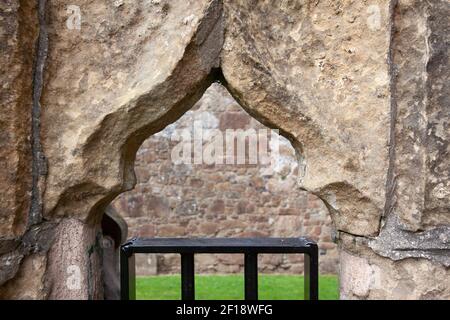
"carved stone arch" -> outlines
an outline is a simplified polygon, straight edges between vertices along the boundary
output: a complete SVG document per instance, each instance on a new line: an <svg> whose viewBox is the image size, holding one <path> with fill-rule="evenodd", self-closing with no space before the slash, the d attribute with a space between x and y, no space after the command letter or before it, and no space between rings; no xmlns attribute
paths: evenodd
<svg viewBox="0 0 450 320"><path fill-rule="evenodd" d="M96 216L103 211L107 204L121 192L128 190L134 186L133 162L138 148L147 137L161 130L184 114L194 104L217 77L217 69L219 65L219 54L222 47L223 37L222 5L220 1L205 1L197 6L197 16L191 17L190 33L177 44L168 44L168 50L178 51L169 58L173 61L156 63L153 70L140 70L138 65L135 72L141 72L146 75L137 74L136 78L121 84L127 88L121 94L103 93L102 100L108 99L109 105L93 122L82 129L75 146L70 151L76 165L75 174L63 176L67 172L54 170L47 181L47 190L45 194L45 215L52 216L73 215L70 211L77 202L76 210L83 213L78 218L97 221ZM156 52L155 61L163 59L161 52ZM60 140L60 135L54 138Z"/></svg>
<svg viewBox="0 0 450 320"><path fill-rule="evenodd" d="M388 166L388 153L389 135L385 130L390 121L389 81L380 82L376 89L386 93L382 97L368 96L364 93L352 93L346 84L330 85L325 82L340 81L337 74L321 72L319 64L325 63L329 48L340 46L341 38L330 40L326 33L331 31L318 32L307 26L323 23L318 16L313 16L316 11L339 24L340 20L326 4L315 6L298 2L273 4L236 2L225 2L226 29L221 64L227 88L243 107L256 118L270 127L275 127L290 140L298 153L303 176L299 177L300 185L323 200L328 208L338 230L359 236L376 236L379 231L381 218L384 212L386 175ZM375 59L389 55L386 46L381 50L366 50L353 69L345 67L351 57L338 54L328 57L330 67L339 68L358 86L372 85L371 70L378 69L385 79L389 79L389 71L384 62ZM385 36L377 39L381 44L389 41L389 26L385 24ZM346 37L350 39L360 31L349 28L344 31ZM359 47L370 47L372 39L366 41L359 39ZM338 95L353 97L351 103L345 99L338 99ZM295 20L287 16L294 10L298 15ZM372 137L370 148L367 144L367 136ZM374 61L368 69L367 61Z"/></svg>
<svg viewBox="0 0 450 320"><path fill-rule="evenodd" d="M273 60L274 53L257 39L252 39L256 27L264 37L267 26L264 19L239 18L240 12L252 12L245 3L213 1L198 2L195 8L188 8L195 13L181 21L179 16L172 17L175 22L187 24L189 31L179 39L180 43L165 45L177 52L170 55L168 61L158 49L147 48L157 63L129 66L134 70L122 79L117 90L101 90L97 93L98 101L91 102L91 107L98 108L100 112L94 114L95 118L82 123L78 117L76 141L64 141L71 128L61 136L60 132L49 133L46 143L67 144L65 165L70 167L70 174L64 169L58 167L61 163L52 161L52 148L46 153L53 165L47 180L47 187L44 197L45 208L44 215L51 218L69 216L82 221L80 233L95 235L105 207L120 193L134 187L134 161L137 150L145 139L175 121L193 106L213 81L221 81L235 99L250 115L270 128L279 129L281 134L288 138L296 150L303 175L299 181L302 187L320 197L326 204L338 230L361 236L373 236L377 234L384 203L384 193L372 192L383 183L384 175L369 175L365 163L359 162L357 143L353 140L357 134L366 133L364 128L354 133L346 133L339 127L329 126L329 119L340 115L340 110L331 110L328 116L324 118L317 105L323 97L311 94L290 79L292 74L284 70L277 70L280 64ZM255 15L263 15L274 9L258 3L253 10ZM174 36L170 32L159 40L156 35L155 46L163 44ZM381 166L387 159L387 153L373 155ZM386 108L380 110L380 118L388 115L388 104L386 99ZM82 117L89 117L91 111L79 107ZM386 145L386 136L380 135L380 144ZM58 122L68 120L67 114L62 114ZM295 68L288 59L282 62L287 66ZM71 245L66 243L54 246L60 249ZM275 13L274 21L283 17ZM60 254L58 249L50 257ZM275 10L284 10L277 4ZM62 295L63 289L54 291ZM302 89L297 93L292 87ZM149 54L142 49L141 55ZM283 55L282 49L275 54ZM62 270L65 264L58 264ZM51 274L62 273L55 270Z"/></svg>

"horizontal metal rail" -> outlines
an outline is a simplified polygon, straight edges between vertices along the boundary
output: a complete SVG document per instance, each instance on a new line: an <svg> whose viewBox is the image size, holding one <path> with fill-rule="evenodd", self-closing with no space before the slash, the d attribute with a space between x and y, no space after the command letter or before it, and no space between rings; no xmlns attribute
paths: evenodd
<svg viewBox="0 0 450 320"><path fill-rule="evenodd" d="M181 255L181 291L183 300L195 300L195 274L194 255L205 253L239 253L245 256L244 276L245 280L245 300L258 300L258 254L270 254L296 253L305 255L304 282L304 294L306 300L318 300L318 248L316 243L306 238L194 238L190 239L180 238L133 238L121 246L120 255L121 289L121 300L135 300L135 262L134 253L177 253Z"/></svg>

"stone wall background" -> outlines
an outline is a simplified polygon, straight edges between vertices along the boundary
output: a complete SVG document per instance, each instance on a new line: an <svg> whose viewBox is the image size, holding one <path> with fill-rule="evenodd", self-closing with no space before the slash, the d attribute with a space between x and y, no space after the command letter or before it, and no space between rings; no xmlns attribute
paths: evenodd
<svg viewBox="0 0 450 320"><path fill-rule="evenodd" d="M266 128L246 113L220 84L213 84L194 107L173 124L146 140L137 153L135 168L137 184L134 190L120 195L112 204L125 219L129 227L129 236L156 237L285 237L306 236L318 241L320 250L320 273L337 273L338 256L336 246L332 241L332 223L326 208L320 199L298 188L296 182L298 170L295 152L289 141L279 135L279 154L270 164L240 165L174 164L171 159L171 151L178 142L170 139L178 130L187 130L192 133L194 123L201 123L205 136L211 128L224 131L228 129L262 129ZM243 255L196 255L196 271L200 273L230 273L243 271ZM178 255L137 255L137 274L178 273L180 262ZM303 271L303 255L261 255L259 269L263 272L276 272L298 273Z"/></svg>

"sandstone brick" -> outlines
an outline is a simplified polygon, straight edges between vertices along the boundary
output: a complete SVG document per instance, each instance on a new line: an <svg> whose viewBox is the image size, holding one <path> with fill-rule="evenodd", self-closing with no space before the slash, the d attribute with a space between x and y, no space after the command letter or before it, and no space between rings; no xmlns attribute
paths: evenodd
<svg viewBox="0 0 450 320"><path fill-rule="evenodd" d="M203 186L204 182L202 181L204 180L193 178L191 179L190 180L190 186L195 188L199 188Z"/></svg>
<svg viewBox="0 0 450 320"><path fill-rule="evenodd" d="M224 112L220 117L220 122L219 126L220 130L224 131L228 129L245 129L246 127L250 122L250 117L245 114L241 112Z"/></svg>
<svg viewBox="0 0 450 320"><path fill-rule="evenodd" d="M283 255L279 254L260 254L259 257L258 263L259 263L262 265L271 265L275 268L283 262Z"/></svg>
<svg viewBox="0 0 450 320"><path fill-rule="evenodd" d="M292 208L282 208L280 209L279 210L279 214L282 215L297 215L298 213L298 211L296 209Z"/></svg>
<svg viewBox="0 0 450 320"><path fill-rule="evenodd" d="M304 270L304 264L293 264L288 267L289 273L298 274L303 274Z"/></svg>
<svg viewBox="0 0 450 320"><path fill-rule="evenodd" d="M198 228L199 232L204 235L209 236L214 235L217 231L219 227L220 226L216 223L218 222L204 222L206 223L201 223Z"/></svg>
<svg viewBox="0 0 450 320"><path fill-rule="evenodd" d="M321 249L330 250L334 249L336 248L336 244L332 242L326 242L322 241L320 247Z"/></svg>
<svg viewBox="0 0 450 320"><path fill-rule="evenodd" d="M266 237L269 235L267 231L262 231L249 230L236 234L236 237L250 238L251 237Z"/></svg>
<svg viewBox="0 0 450 320"><path fill-rule="evenodd" d="M195 255L195 261L196 269L199 270L211 269L214 270L215 264L216 266L218 260L216 256L211 254L199 254Z"/></svg>
<svg viewBox="0 0 450 320"><path fill-rule="evenodd" d="M145 225L139 227L137 233L140 237L155 237L156 233L156 229L154 225Z"/></svg>
<svg viewBox="0 0 450 320"><path fill-rule="evenodd" d="M248 224L241 220L226 220L221 223L224 229L231 229L242 228L246 228Z"/></svg>
<svg viewBox="0 0 450 320"><path fill-rule="evenodd" d="M183 228L177 225L163 225L158 227L158 236L165 237L177 237L182 236L186 234L186 232L185 228Z"/></svg>
<svg viewBox="0 0 450 320"><path fill-rule="evenodd" d="M223 255L218 255L218 259L220 263L222 263L226 265L243 265L244 263L244 256L241 254L221 254Z"/></svg>
<svg viewBox="0 0 450 320"><path fill-rule="evenodd" d="M225 208L225 204L223 200L219 199L218 200L214 200L210 208L210 212L214 213L215 214L219 214L224 213Z"/></svg>
<svg viewBox="0 0 450 320"><path fill-rule="evenodd" d="M243 214L247 212L247 207L248 203L245 201L240 201L239 203L238 201L237 208L237 213L239 214Z"/></svg>

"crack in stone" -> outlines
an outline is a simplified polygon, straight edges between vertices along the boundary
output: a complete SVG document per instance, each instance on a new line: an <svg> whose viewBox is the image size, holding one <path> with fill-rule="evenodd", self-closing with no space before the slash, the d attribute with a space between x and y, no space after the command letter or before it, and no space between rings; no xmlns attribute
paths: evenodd
<svg viewBox="0 0 450 320"><path fill-rule="evenodd" d="M33 74L32 85L33 89L32 104L32 134L32 185L31 204L29 214L28 227L41 222L42 218L42 177L47 175L47 164L45 156L43 152L40 137L40 124L41 108L40 101L42 93L44 67L48 51L48 34L46 26L46 0L38 0L38 7L39 33L37 43L37 54L33 70Z"/></svg>
<svg viewBox="0 0 450 320"><path fill-rule="evenodd" d="M400 260L408 258L422 258L431 260L440 263L447 267L450 267L450 227L445 226L439 227L419 233L402 230L397 217L392 216L387 219L385 227L377 238L373 239L369 242L369 246L373 251L382 256L396 260Z"/></svg>
<svg viewBox="0 0 450 320"><path fill-rule="evenodd" d="M389 12L390 16L389 18L390 32L389 47L387 61L389 67L390 83L389 85L390 89L390 120L389 143L389 164L386 177L385 196L385 204L384 213L380 216L379 232L380 234L382 227L382 221L384 218L392 213L395 203L395 197L394 193L396 185L396 181L394 173L395 165L395 150L396 144L395 139L397 115L396 86L396 75L397 71L394 64L394 56L393 58L394 51L395 15L398 0L394 0L390 2Z"/></svg>

